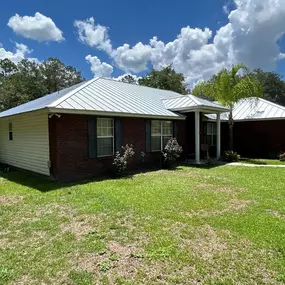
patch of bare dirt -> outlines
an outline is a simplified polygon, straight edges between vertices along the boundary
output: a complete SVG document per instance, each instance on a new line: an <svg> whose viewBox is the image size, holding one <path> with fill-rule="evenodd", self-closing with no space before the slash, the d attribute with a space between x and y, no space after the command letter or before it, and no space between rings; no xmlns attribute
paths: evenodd
<svg viewBox="0 0 285 285"><path fill-rule="evenodd" d="M285 215L281 213L277 210L273 210L269 209L270 210L267 210L268 213L274 217L280 219L284 219L285 217Z"/></svg>
<svg viewBox="0 0 285 285"><path fill-rule="evenodd" d="M38 206L35 211L35 217L36 217L40 218L44 216L49 215L56 213L58 215L60 215L66 217L70 217L75 216L76 212L71 206L63 204L53 203L49 203L51 204L42 205Z"/></svg>
<svg viewBox="0 0 285 285"><path fill-rule="evenodd" d="M0 205L12 205L20 202L24 199L23 198L22 196L13 196L3 195L1 196L0 197Z"/></svg>
<svg viewBox="0 0 285 285"><path fill-rule="evenodd" d="M181 246L186 249L197 258L202 261L203 267L206 273L202 278L205 282L215 278L223 280L226 278L231 280L235 283L237 281L241 284L246 281L246 284L282 284L277 281L277 273L268 268L268 262L274 260L276 254L274 251L257 248L256 249L249 240L243 239L238 241L234 239L229 231L223 230L216 230L209 225L205 225L194 229L194 236L190 238L185 237L185 235L181 235ZM239 280L235 280L239 276Z"/></svg>
<svg viewBox="0 0 285 285"><path fill-rule="evenodd" d="M197 256L203 260L206 261L213 258L216 255L224 252L227 248L227 244L218 236L213 228L208 225L207 225L196 231L193 239L186 240L186 244L190 247L192 252Z"/></svg>
<svg viewBox="0 0 285 285"><path fill-rule="evenodd" d="M234 197L235 198L230 199L226 205L221 209L216 209L202 210L192 211L185 213L185 216L192 217L198 217L196 216L204 217L208 217L217 215L221 215L229 212L238 213L241 211L246 210L250 205L254 204L254 200L250 200L238 199Z"/></svg>
<svg viewBox="0 0 285 285"><path fill-rule="evenodd" d="M60 227L62 233L66 232L70 232L73 233L78 240L82 238L85 235L89 233L97 230L103 222L106 215L100 213L92 214L87 215L87 214L76 216L78 217L73 217L67 222L62 224Z"/></svg>

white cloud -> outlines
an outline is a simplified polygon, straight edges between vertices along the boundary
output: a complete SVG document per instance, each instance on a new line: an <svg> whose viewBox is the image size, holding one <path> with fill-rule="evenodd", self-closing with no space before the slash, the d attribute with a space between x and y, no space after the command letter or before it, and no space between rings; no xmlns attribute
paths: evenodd
<svg viewBox="0 0 285 285"><path fill-rule="evenodd" d="M0 59L4 59L6 58L10 60L15 63L17 63L22 60L28 57L26 56L29 55L32 51L27 46L23 44L15 43L15 52L7 51L1 44L0 51ZM29 58L28 59L32 60L36 60L38 59Z"/></svg>
<svg viewBox="0 0 285 285"><path fill-rule="evenodd" d="M98 25L95 24L95 21L93 17L90 18L84 21L75 21L74 24L78 31L79 40L84 43L92 47L95 47L108 53L111 53L112 49L111 41L108 37L108 28L104 26Z"/></svg>
<svg viewBox="0 0 285 285"><path fill-rule="evenodd" d="M131 48L129 44L125 44L112 51L111 56L112 57L119 68L127 72L135 72L135 73L143 71L148 69L147 64L151 57L152 48L148 45L145 45L140 42Z"/></svg>
<svg viewBox="0 0 285 285"><path fill-rule="evenodd" d="M165 43L154 36L147 45L140 42L132 47L127 43L114 49L108 34L108 28L94 24L94 18L90 23L85 21L79 30L79 34L85 35L81 40L93 47L106 51L117 67L127 72L133 72L138 73L147 69L150 64L156 69L160 69L168 65L172 65L177 72L183 73L186 79L187 83L191 86L199 80L206 80L222 68L231 66L232 64L243 63L247 65L251 68L255 68L259 67L268 70L274 70L276 66L277 61L285 58L285 54L281 52L278 42L282 37L285 31L285 0L235 0L225 5L224 9L228 16L228 23L219 29L215 34L208 28L203 29L187 27L182 28L175 40Z"/></svg>
<svg viewBox="0 0 285 285"><path fill-rule="evenodd" d="M127 73L123 74L117 77L115 77L111 78L117 81L121 81L125 76L129 75L133 77L136 82L136 84L138 84L138 80L141 78L143 77L141 77L131 73Z"/></svg>
<svg viewBox="0 0 285 285"><path fill-rule="evenodd" d="M64 40L62 32L55 24L51 18L45 16L38 12L33 16L21 16L16 14L10 18L7 25L16 33L26 38L29 38L40 42L47 41L60 41Z"/></svg>
<svg viewBox="0 0 285 285"><path fill-rule="evenodd" d="M91 65L91 70L94 75L94 76L101 77L110 77L113 71L113 67L105 62L101 62L99 58L96 56L87 55L85 58Z"/></svg>

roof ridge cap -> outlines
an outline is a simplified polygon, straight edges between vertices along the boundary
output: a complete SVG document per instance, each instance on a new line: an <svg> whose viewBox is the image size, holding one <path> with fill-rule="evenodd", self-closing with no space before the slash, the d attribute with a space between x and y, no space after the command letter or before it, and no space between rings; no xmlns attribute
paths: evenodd
<svg viewBox="0 0 285 285"><path fill-rule="evenodd" d="M195 102L193 103L199 104L197 105L201 105L201 102L199 102L198 97L195 96L191 94L186 95Z"/></svg>
<svg viewBox="0 0 285 285"><path fill-rule="evenodd" d="M103 77L99 77L102 79L116 82L121 83L132 85L136 85L135 86L148 88L156 90L165 91L175 93L179 95L182 95L183 97L183 94L181 94L175 91L166 89L157 88L143 85L137 84L126 82L120 81L113 78Z"/></svg>
<svg viewBox="0 0 285 285"><path fill-rule="evenodd" d="M255 97L262 101L266 103L274 106L284 110L285 112L285 107L276 103L270 101L259 97ZM254 98L253 96L252 98Z"/></svg>
<svg viewBox="0 0 285 285"><path fill-rule="evenodd" d="M102 77L96 77L92 79L85 82L85 84L83 84L77 88L69 92L62 97L56 100L47 106L46 106L47 108L54 107L58 106L60 104L65 101L65 100L81 90L95 81L96 81Z"/></svg>

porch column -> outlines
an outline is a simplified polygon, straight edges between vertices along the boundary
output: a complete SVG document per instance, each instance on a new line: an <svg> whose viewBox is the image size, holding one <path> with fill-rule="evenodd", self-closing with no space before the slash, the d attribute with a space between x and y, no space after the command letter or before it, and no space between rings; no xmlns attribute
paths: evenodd
<svg viewBox="0 0 285 285"><path fill-rule="evenodd" d="M197 164L200 164L200 113L199 111L195 111L195 159Z"/></svg>
<svg viewBox="0 0 285 285"><path fill-rule="evenodd" d="M221 156L221 128L220 113L217 113L216 128L217 133L216 134L216 148L217 146L216 152L217 156L217 160L219 160Z"/></svg>

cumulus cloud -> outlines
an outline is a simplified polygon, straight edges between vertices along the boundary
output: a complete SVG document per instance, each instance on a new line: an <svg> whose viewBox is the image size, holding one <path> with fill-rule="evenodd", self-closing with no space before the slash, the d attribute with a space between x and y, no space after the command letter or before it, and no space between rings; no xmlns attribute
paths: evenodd
<svg viewBox="0 0 285 285"><path fill-rule="evenodd" d="M26 45L19 43L15 43L15 52L7 51L1 44L0 47L0 59L4 59L6 58L10 60L15 63L17 63L22 60L26 58L32 51ZM38 59L28 58L32 60L36 60Z"/></svg>
<svg viewBox="0 0 285 285"><path fill-rule="evenodd" d="M101 62L99 58L96 56L87 55L85 58L91 65L91 70L94 75L94 76L101 77L110 77L113 71L113 67L105 62Z"/></svg>
<svg viewBox="0 0 285 285"><path fill-rule="evenodd" d="M148 69L147 64L151 57L152 48L148 45L145 45L140 42L131 48L129 44L125 44L112 51L113 52L109 55L112 57L119 68L127 72L133 72L137 73Z"/></svg>
<svg viewBox="0 0 285 285"><path fill-rule="evenodd" d="M111 42L108 35L108 29L104 26L99 25L95 24L95 21L93 17L83 21L75 21L74 24L78 31L78 36L80 41L92 47L95 47L108 53L112 53L112 47Z"/></svg>
<svg viewBox="0 0 285 285"><path fill-rule="evenodd" d="M33 16L21 16L16 14L10 18L7 25L16 33L26 38L32 39L40 42L47 41L56 41L58 42L64 40L63 34L61 30L57 27L51 18L45 16L38 12Z"/></svg>
<svg viewBox="0 0 285 285"><path fill-rule="evenodd" d="M140 42L131 47L130 45L126 43L116 48L113 47L108 34L108 28L99 25L95 25L94 19L85 21L76 21L81 23L80 27L77 25L80 40L93 47L106 51L117 67L126 72L131 72L138 73L147 69L150 64L157 70L161 69L166 66L171 65L178 72L183 73L186 79L187 83L191 86L199 80L206 80L222 68L231 66L232 64L243 63L247 65L251 68L255 68L259 67L268 70L274 70L278 60L285 59L285 53L281 51L278 43L284 34L285 30L285 0L234 0L225 5L224 10L228 15L228 23L223 26L213 34L211 30L207 28L203 29L190 27L184 27L173 41L167 42L160 41L157 37L153 37L148 43L144 44Z"/></svg>

